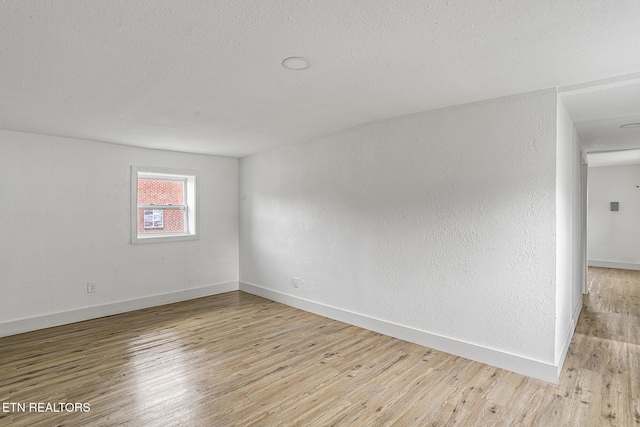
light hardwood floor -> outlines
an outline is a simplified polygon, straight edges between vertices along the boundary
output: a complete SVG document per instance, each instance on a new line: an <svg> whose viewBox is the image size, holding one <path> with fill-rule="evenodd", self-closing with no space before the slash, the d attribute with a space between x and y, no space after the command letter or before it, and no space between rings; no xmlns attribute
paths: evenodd
<svg viewBox="0 0 640 427"><path fill-rule="evenodd" d="M90 412L36 413L0 412L0 426L281 426L388 426L640 426L640 272L591 268L589 277L590 295L585 297L585 305L559 382L557 386L317 316L238 291L0 339L0 402L44 403L71 402L90 403Z"/></svg>

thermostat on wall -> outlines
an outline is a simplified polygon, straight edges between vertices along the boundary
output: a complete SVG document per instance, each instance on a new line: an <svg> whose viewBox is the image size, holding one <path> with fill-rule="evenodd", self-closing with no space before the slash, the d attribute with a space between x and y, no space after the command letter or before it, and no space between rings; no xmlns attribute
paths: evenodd
<svg viewBox="0 0 640 427"><path fill-rule="evenodd" d="M611 202L610 205L611 206L610 209L612 211L619 211L619 202Z"/></svg>

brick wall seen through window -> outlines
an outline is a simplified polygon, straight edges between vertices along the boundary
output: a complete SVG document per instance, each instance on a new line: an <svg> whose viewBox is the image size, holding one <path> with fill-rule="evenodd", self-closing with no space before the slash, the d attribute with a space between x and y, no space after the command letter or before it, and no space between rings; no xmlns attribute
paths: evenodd
<svg viewBox="0 0 640 427"><path fill-rule="evenodd" d="M138 178L138 205L184 205L185 182L181 180L176 181L163 179L156 179ZM138 209L138 234L151 233L166 233L185 232L185 214L183 210L175 209L162 209L163 214L162 228L145 228L144 223L144 209Z"/></svg>

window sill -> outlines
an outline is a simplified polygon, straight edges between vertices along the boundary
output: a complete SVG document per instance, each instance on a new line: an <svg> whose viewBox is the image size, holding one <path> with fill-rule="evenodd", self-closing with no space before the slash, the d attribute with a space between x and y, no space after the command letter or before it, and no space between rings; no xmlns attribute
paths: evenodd
<svg viewBox="0 0 640 427"><path fill-rule="evenodd" d="M135 244L160 243L166 242L187 241L198 240L198 235L192 234L184 234L180 235L149 235L133 237L130 243Z"/></svg>

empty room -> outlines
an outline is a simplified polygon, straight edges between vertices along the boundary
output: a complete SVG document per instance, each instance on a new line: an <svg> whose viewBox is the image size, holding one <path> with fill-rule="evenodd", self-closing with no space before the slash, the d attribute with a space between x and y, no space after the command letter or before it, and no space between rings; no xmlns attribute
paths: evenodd
<svg viewBox="0 0 640 427"><path fill-rule="evenodd" d="M0 377L0 426L640 426L640 203L640 3L636 1L342 1L0 0Z"/></svg>

